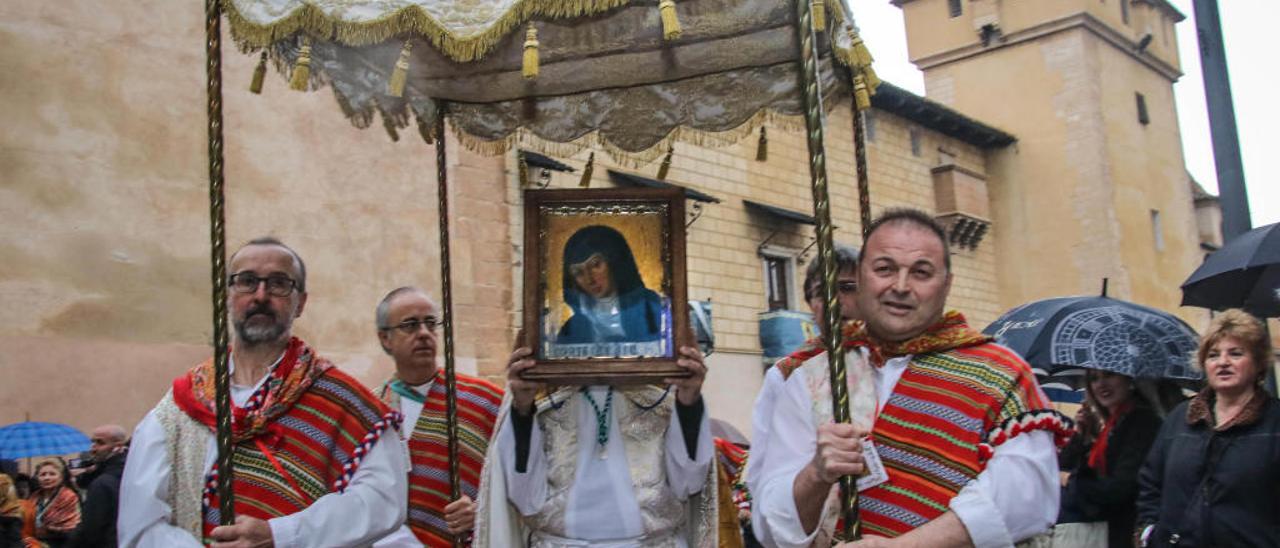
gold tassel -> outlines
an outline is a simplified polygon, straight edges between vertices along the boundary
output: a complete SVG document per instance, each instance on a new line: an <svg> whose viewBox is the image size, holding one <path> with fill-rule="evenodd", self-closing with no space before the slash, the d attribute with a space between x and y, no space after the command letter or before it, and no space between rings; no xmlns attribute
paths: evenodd
<svg viewBox="0 0 1280 548"><path fill-rule="evenodd" d="M594 168L594 151L590 153L587 164L584 166L581 178L578 186L581 188L586 188L590 186Z"/></svg>
<svg viewBox="0 0 1280 548"><path fill-rule="evenodd" d="M304 36L302 40L302 45L290 79L290 88L299 91L307 91L310 77L311 50L310 39Z"/></svg>
<svg viewBox="0 0 1280 548"><path fill-rule="evenodd" d="M760 134L756 156L756 161L761 162L766 162L768 158L768 140L765 126L761 126L760 130Z"/></svg>
<svg viewBox="0 0 1280 548"><path fill-rule="evenodd" d="M267 53L265 49L261 53L259 62L255 68L249 89L250 93L261 94L264 84L267 67Z"/></svg>
<svg viewBox="0 0 1280 548"><path fill-rule="evenodd" d="M539 74L539 42L537 36L537 31L531 21L526 32L526 38L523 47L522 74L525 79L535 79Z"/></svg>
<svg viewBox="0 0 1280 548"><path fill-rule="evenodd" d="M855 65L861 68L870 67L873 62L873 59L865 43L861 38L858 33L850 31L850 36L852 47L852 56Z"/></svg>
<svg viewBox="0 0 1280 548"><path fill-rule="evenodd" d="M669 149L662 162L656 175L656 179L660 180L666 180L671 166L674 153L674 146L672 145Z"/></svg>
<svg viewBox="0 0 1280 548"><path fill-rule="evenodd" d="M390 96L397 97L403 97L404 90L406 85L412 46L412 42L406 38L389 79L387 91Z"/></svg>
<svg viewBox="0 0 1280 548"><path fill-rule="evenodd" d="M859 111L867 110L871 107L870 94L865 77L861 74L854 76L854 91L855 101Z"/></svg>
<svg viewBox="0 0 1280 548"><path fill-rule="evenodd" d="M663 32L663 36L664 40L674 40L679 38L683 32L678 17L674 0L662 0L659 4L660 16Z"/></svg>
<svg viewBox="0 0 1280 548"><path fill-rule="evenodd" d="M519 185L521 188L530 186L530 182L528 178L528 164L524 150L517 150L517 162Z"/></svg>
<svg viewBox="0 0 1280 548"><path fill-rule="evenodd" d="M869 94L874 96L881 82L873 68L869 66L862 71L862 73L865 77Z"/></svg>
<svg viewBox="0 0 1280 548"><path fill-rule="evenodd" d="M821 32L825 30L826 24L826 17L824 0L812 0L812 9L813 27L816 32Z"/></svg>

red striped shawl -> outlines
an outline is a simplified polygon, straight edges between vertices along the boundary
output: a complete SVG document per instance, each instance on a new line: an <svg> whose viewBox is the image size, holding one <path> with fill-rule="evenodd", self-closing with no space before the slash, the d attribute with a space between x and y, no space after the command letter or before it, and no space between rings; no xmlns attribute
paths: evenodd
<svg viewBox="0 0 1280 548"><path fill-rule="evenodd" d="M438 373L428 393L422 411L408 442L412 467L409 477L409 502L407 523L420 542L429 547L451 547L453 542L444 518L444 508L450 501L446 415L446 392L442 375ZM504 394L502 389L482 379L458 374L456 378L459 451L459 473L462 493L476 501L483 464L489 441L494 432L497 413ZM399 397L387 383L378 391L384 402L399 409Z"/></svg>

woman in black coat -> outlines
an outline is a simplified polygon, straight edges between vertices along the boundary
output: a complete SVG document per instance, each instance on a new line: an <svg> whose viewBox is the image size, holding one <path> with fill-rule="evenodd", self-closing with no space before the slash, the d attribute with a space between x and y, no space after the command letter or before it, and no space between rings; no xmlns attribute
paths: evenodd
<svg viewBox="0 0 1280 548"><path fill-rule="evenodd" d="M1261 322L1243 311L1231 310L1215 317L1197 352L1197 359L1205 371L1208 387L1170 413L1140 473L1137 540L1143 546L1191 546L1280 547L1280 403L1261 388L1272 361L1270 346Z"/></svg>
<svg viewBox="0 0 1280 548"><path fill-rule="evenodd" d="M1138 472L1161 424L1160 418L1137 393L1133 378L1115 373L1091 370L1087 374L1086 400L1077 416L1077 433L1059 455L1060 469L1071 473L1062 495L1058 524L1106 522L1108 543L1113 547L1129 546L1136 516L1136 500L1138 492Z"/></svg>

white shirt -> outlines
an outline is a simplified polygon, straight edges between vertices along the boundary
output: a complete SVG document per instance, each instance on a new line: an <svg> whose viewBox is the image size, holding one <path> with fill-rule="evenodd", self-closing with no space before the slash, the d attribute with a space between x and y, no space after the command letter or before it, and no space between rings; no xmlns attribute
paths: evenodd
<svg viewBox="0 0 1280 548"><path fill-rule="evenodd" d="M952 499L948 506L962 522L976 548L1004 547L1048 530L1057 518L1059 497L1056 451L1052 433L1038 430L1019 435L996 447L984 470ZM816 448L816 430L809 387L799 373L787 379L777 400L772 423L768 454L762 466L761 491L754 495L753 524L759 523L779 548L807 547L814 541L818 530L805 534L794 502L793 487L795 477L813 458ZM874 370L877 394L890 394L912 358L905 356L888 360L884 366ZM887 397L880 397L877 408L882 409Z"/></svg>
<svg viewBox="0 0 1280 548"><path fill-rule="evenodd" d="M599 541L611 540L609 547L642 547L639 539L644 533L639 505L636 498L616 413L610 413L610 435L604 449L606 458L600 458L601 452L597 442L597 418L591 405L583 401L578 407L577 428L578 449L576 474L568 495L565 519L567 534L573 539L593 541L592 546L602 545ZM543 434L536 419L532 426L529 457L525 473L515 471L515 434L507 419L501 426L497 441L510 501L523 516L538 514L548 499L547 475L549 466L543 446ZM703 490L714 450L705 408L700 422L695 459L689 459L677 413L672 411L664 442L666 476L669 487L682 500ZM608 387L592 386L589 390L598 405L604 405ZM574 392L574 398L584 398L581 394ZM614 399L624 396L615 392Z"/></svg>
<svg viewBox="0 0 1280 548"><path fill-rule="evenodd" d="M407 397L399 397L400 411L404 417L400 433L400 437L406 457L405 461L406 465L405 470L406 477L412 468L411 453L408 447L408 443L414 432L424 404ZM396 531L374 543L373 548L417 548L423 546L407 523L403 523ZM429 393L434 383L434 377L429 381L421 385L404 385L425 398Z"/></svg>
<svg viewBox="0 0 1280 548"><path fill-rule="evenodd" d="M364 546L394 531L404 522L407 504L406 456L396 437L384 432L365 457L344 492L324 495L307 508L294 514L268 520L275 547ZM169 461L165 431L153 409L135 429L120 486L119 514L117 522L119 544L123 547L201 547L201 542L186 530L170 524L171 509L167 502L172 467ZM254 387L231 386L231 399L236 406L242 406L268 376L264 376ZM208 449L203 474L209 473L217 457L216 436L211 430L207 438Z"/></svg>
<svg viewBox="0 0 1280 548"><path fill-rule="evenodd" d="M776 365L766 371L763 385L753 406L752 417L752 432L747 469L745 474L748 491L752 494L762 492L761 479L762 470L769 446L772 421L778 397L782 394L785 380ZM774 544L759 512L753 511L751 515L752 529L757 539L767 547Z"/></svg>

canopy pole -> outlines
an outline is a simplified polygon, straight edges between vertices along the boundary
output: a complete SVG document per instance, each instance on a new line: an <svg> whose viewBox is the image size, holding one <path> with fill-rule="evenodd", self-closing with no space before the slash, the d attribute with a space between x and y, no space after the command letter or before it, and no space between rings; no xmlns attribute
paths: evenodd
<svg viewBox="0 0 1280 548"><path fill-rule="evenodd" d="M454 351L454 322L451 283L449 220L446 150L446 104L442 101L436 101L437 113L435 132L435 142L437 171L442 294L446 401L446 428L448 452L450 495L451 501L460 499L456 398L456 381ZM454 535L453 546L462 546L461 539Z"/></svg>
<svg viewBox="0 0 1280 548"><path fill-rule="evenodd" d="M208 133L208 151L212 290L211 299L213 314L213 354L214 360L217 456L217 491L219 502L219 524L228 526L234 522L234 496L231 488L233 451L228 362L227 295L227 282L223 156L222 72L221 61L221 0L206 0L206 62Z"/></svg>
<svg viewBox="0 0 1280 548"><path fill-rule="evenodd" d="M822 336L828 357L834 420L839 423L850 423L849 406L839 303L837 297L835 260L824 144L824 118L819 88L819 69L812 9L810 0L794 0L797 16L796 30L800 47L800 80L805 117L810 173L816 223L818 254L824 281L825 318ZM857 493L851 476L842 476L839 481L840 488L841 512L844 528L839 534L846 540L857 540L860 536L857 512Z"/></svg>
<svg viewBox="0 0 1280 548"><path fill-rule="evenodd" d="M848 70L848 77L851 88L850 103L851 107L855 157L855 162L858 190L861 233L864 239L869 231L871 223L871 213L868 170L866 156L865 133L865 112L859 108L856 97L853 92L854 81L853 70Z"/></svg>

